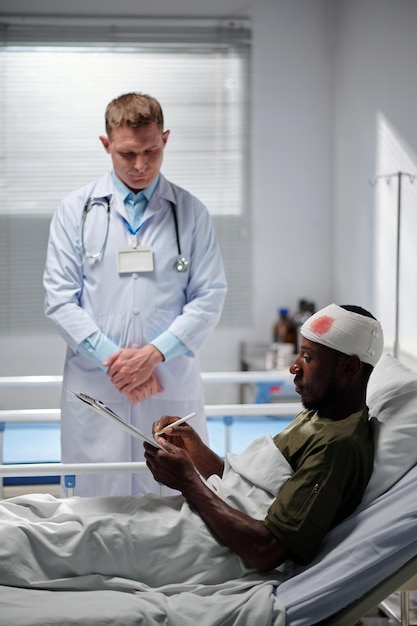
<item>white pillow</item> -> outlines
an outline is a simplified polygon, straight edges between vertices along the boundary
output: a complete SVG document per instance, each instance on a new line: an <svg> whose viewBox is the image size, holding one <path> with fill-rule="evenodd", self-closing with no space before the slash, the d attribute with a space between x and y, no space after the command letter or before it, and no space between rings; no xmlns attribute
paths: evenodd
<svg viewBox="0 0 417 626"><path fill-rule="evenodd" d="M364 495L362 506L368 503L386 491L395 483L413 466L417 463L417 373L400 363L396 358L389 354L384 354L372 373L368 384L367 399L370 415L374 422L375 432L375 449L374 470Z"/></svg>

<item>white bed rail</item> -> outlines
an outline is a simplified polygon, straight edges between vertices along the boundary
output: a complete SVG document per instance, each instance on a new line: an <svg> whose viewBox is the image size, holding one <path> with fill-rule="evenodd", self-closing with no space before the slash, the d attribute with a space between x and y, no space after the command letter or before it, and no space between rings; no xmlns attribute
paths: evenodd
<svg viewBox="0 0 417 626"><path fill-rule="evenodd" d="M3 485L2 477L11 476L15 477L54 476L64 476L64 481L68 494L71 495L75 484L75 476L80 474L99 473L106 471L117 472L136 472L147 471L146 463L142 462L71 464L54 463L14 464L3 465L3 431L6 423L60 423L60 409L8 409L0 411L0 498L2 497ZM205 405L206 418L223 417L225 425L225 450L230 451L231 429L235 417L246 418L257 416L279 417L295 415L301 408L301 402L279 402L256 404L233 404ZM259 382L275 382L284 376L288 377L288 372L272 371L265 372L217 372L203 373L202 377L205 384L215 383L228 384L255 384ZM62 376L14 376L10 377L0 377L0 388L59 387L62 383Z"/></svg>
<svg viewBox="0 0 417 626"><path fill-rule="evenodd" d="M267 371L246 371L204 372L201 374L203 382L206 384L214 383L231 384L245 384L263 382L275 382L283 377L293 380L288 370L269 370ZM38 376L6 376L0 377L0 388L23 387L60 387L62 383L62 375L40 375Z"/></svg>
<svg viewBox="0 0 417 626"><path fill-rule="evenodd" d="M55 476L59 476L64 477L64 484L68 497L73 495L76 482L76 476L83 474L95 474L107 472L112 473L128 472L139 473L148 470L145 462L126 462L120 463L110 462L108 463L80 463L74 464L52 463L12 464L4 465L0 465L0 477L39 477L44 476L48 477ZM161 494L164 488L161 484ZM0 490L0 500L3 495Z"/></svg>

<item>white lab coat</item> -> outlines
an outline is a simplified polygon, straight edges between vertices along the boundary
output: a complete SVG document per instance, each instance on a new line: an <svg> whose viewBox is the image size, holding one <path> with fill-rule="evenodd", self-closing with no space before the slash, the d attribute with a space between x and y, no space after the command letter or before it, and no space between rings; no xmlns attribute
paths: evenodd
<svg viewBox="0 0 417 626"><path fill-rule="evenodd" d="M219 320L226 293L225 274L211 219L205 207L191 194L169 182L162 176L145 212L138 236L138 244L153 246L154 270L148 273L118 274L116 249L128 246L129 233L123 220L127 215L123 202L115 189L110 172L105 176L70 194L62 201L52 219L44 277L46 315L67 344L61 402L62 462L143 461L143 443L129 435L125 430L99 414L69 394L67 390L81 391L100 399L135 426L150 435L153 421L164 415L183 415L196 410L192 424L206 441L207 435L202 385L198 357L199 350ZM142 347L166 329L177 336L188 348L187 353L157 366L155 372L163 388L163 392L134 406L114 386L105 371L77 353L79 344L98 329L121 347ZM107 245L100 261L88 258L82 253L81 224L84 205L89 197L111 197L111 217ZM136 475L122 474L77 477L75 495L137 495L160 488L147 473ZM98 216L86 219L84 236L85 250L95 253L102 247L107 212L102 208ZM178 255L172 210L169 201L176 204L182 255L190 261L189 272L179 273L172 267Z"/></svg>

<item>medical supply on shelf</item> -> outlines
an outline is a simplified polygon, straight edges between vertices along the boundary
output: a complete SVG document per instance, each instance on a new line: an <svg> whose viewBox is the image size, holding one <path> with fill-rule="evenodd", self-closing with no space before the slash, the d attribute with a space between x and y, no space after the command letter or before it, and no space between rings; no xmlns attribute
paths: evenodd
<svg viewBox="0 0 417 626"><path fill-rule="evenodd" d="M295 344L296 335L295 334L295 326L293 321L290 317L288 308L279 308L277 312L278 312L278 316L276 321L273 327L273 343L289 343Z"/></svg>
<svg viewBox="0 0 417 626"><path fill-rule="evenodd" d="M300 344L300 331L303 324L309 317L315 313L316 309L315 303L304 299L299 299L298 310L294 315L293 318L295 326L296 340L296 353L298 353Z"/></svg>
<svg viewBox="0 0 417 626"><path fill-rule="evenodd" d="M269 370L274 369L285 369L290 365L294 357L296 341L296 334L294 322L290 316L288 308L281 307L277 310L278 316L273 326L272 333L273 342L270 347L266 355L265 362L265 369Z"/></svg>

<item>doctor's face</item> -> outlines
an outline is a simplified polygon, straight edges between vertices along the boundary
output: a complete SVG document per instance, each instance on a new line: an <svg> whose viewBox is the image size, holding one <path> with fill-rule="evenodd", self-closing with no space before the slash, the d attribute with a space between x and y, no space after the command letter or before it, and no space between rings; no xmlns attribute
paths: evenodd
<svg viewBox="0 0 417 626"><path fill-rule="evenodd" d="M112 130L111 137L99 136L106 151L111 157L116 176L128 187L136 193L145 188L155 179L160 170L163 158L163 153L170 131L163 132L154 121L153 123L137 128L133 128L126 126L117 127Z"/></svg>

